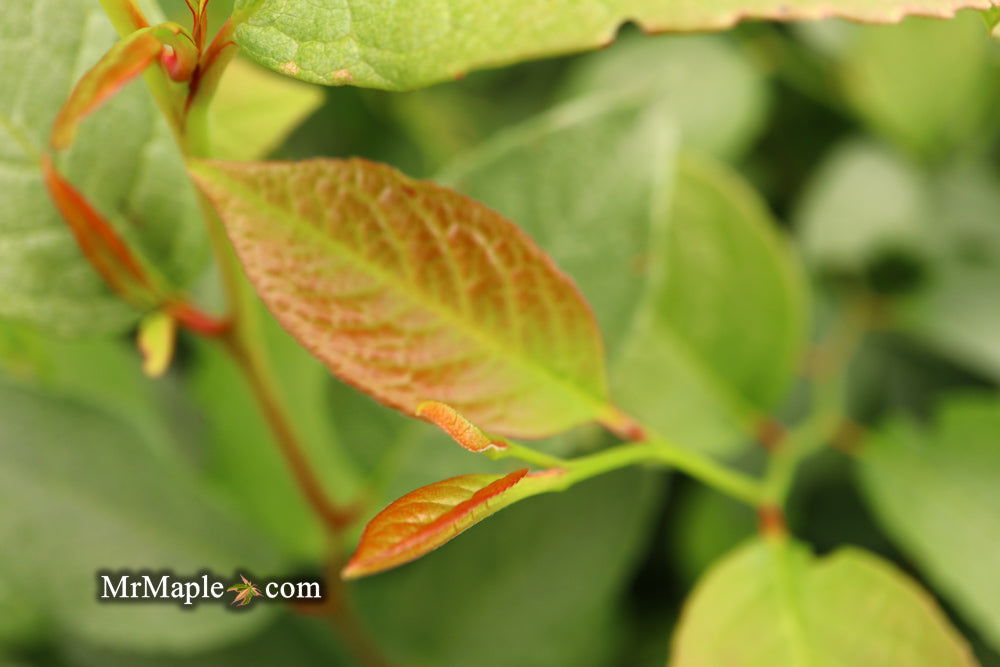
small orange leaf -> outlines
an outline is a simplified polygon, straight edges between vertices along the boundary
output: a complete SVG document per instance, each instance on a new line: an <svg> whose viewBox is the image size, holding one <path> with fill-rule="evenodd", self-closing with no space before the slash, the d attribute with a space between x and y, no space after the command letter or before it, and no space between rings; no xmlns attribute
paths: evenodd
<svg viewBox="0 0 1000 667"><path fill-rule="evenodd" d="M156 282L113 227L56 169L46 154L42 159L42 169L45 182L54 203L74 235L80 248L88 260L114 291L125 300L140 307L153 307L161 301Z"/></svg>
<svg viewBox="0 0 1000 667"><path fill-rule="evenodd" d="M130 81L137 76L161 54L163 47L153 28L146 28L136 32L119 42L88 71L77 84L55 121L50 139L51 146L56 149L64 149L72 144L81 121Z"/></svg>
<svg viewBox="0 0 1000 667"><path fill-rule="evenodd" d="M496 438L492 438L460 414L449 405L434 401L426 401L417 406L416 415L432 423L445 432L460 445L470 451L478 453L490 448L505 449L507 445Z"/></svg>
<svg viewBox="0 0 1000 667"><path fill-rule="evenodd" d="M543 438L586 421L610 419L601 336L592 313L573 283L517 226L478 202L437 184L411 179L389 166L358 159L273 163L190 162L189 169L217 209L251 282L277 320L338 376L386 404L412 415L423 401L443 401L487 430L518 438Z"/></svg>
<svg viewBox="0 0 1000 667"><path fill-rule="evenodd" d="M367 524L356 551L342 572L344 579L352 579L390 569L416 559L441 546L468 528L518 499L509 496L508 492L528 474L528 469L522 469L507 475L470 474L447 479L416 490L393 502Z"/></svg>

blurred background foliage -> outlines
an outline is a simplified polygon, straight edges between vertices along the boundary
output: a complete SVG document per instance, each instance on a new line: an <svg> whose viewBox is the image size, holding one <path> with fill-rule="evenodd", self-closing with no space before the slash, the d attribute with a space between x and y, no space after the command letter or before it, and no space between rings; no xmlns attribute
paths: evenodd
<svg viewBox="0 0 1000 667"><path fill-rule="evenodd" d="M241 62L216 115L216 150L229 158L363 155L454 186L505 213L530 233L580 284L600 319L619 400L673 437L753 471L766 457L746 431L761 413L791 419L802 411L801 367L808 348L858 295L878 303L885 316L865 339L850 369L848 412L868 433L854 455L830 449L810 458L793 491L790 528L822 554L842 544L856 545L886 556L932 591L986 665L1000 665L1000 250L1000 49L975 11L948 21L910 19L895 27L865 27L834 21L788 25L750 23L724 34L648 37L625 25L617 42L600 51L470 74L461 80L409 93L305 87ZM128 336L62 339L42 326L0 319L0 664L104 665L351 664L325 623L273 604L236 614L215 604L184 612L171 605L98 606L92 589L97 568L246 569L263 576L321 573L324 536L296 489L234 368L217 346L183 336L175 365L164 381L145 380ZM751 511L681 477L633 468L515 506L415 564L350 585L362 615L379 644L400 664L447 666L662 665L684 598L710 565L757 531ZM269 320L266 334L286 396L320 476L342 501L363 490L370 514L390 499L437 478L498 467L459 449L426 425L397 416L341 384ZM545 445L558 452L587 452L608 443L596 429L580 428ZM201 301L218 299L210 270L197 284ZM164 6L179 21L182 2Z"/></svg>

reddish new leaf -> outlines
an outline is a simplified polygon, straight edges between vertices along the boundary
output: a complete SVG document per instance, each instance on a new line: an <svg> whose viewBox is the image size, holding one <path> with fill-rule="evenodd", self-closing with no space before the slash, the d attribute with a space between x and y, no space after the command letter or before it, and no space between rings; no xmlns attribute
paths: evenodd
<svg viewBox="0 0 1000 667"><path fill-rule="evenodd" d="M416 412L418 416L432 423L442 430L460 445L471 452L479 453L491 448L506 449L506 444L491 437L448 405L435 401L427 401L419 405Z"/></svg>
<svg viewBox="0 0 1000 667"><path fill-rule="evenodd" d="M87 72L76 86L57 117L53 126L50 142L53 148L62 149L72 145L80 122L89 114L110 98L127 83L137 76L161 54L164 46L150 27L134 33L117 44L92 68Z"/></svg>
<svg viewBox="0 0 1000 667"><path fill-rule="evenodd" d="M524 438L543 437L591 419L612 420L617 414L607 405L602 346L592 313L569 278L515 225L473 200L434 183L414 180L387 166L356 159L277 163L195 162L191 171L219 212L251 281L273 314L304 346L326 363L335 374L391 406L413 415L420 402L431 400L447 403L485 429Z"/></svg>
<svg viewBox="0 0 1000 667"><path fill-rule="evenodd" d="M441 546L462 532L515 500L508 492L528 474L527 468L506 475L472 474L444 480L416 490L396 500L369 522L362 535L356 551L342 572L343 578L350 579L381 572L414 560Z"/></svg>
<svg viewBox="0 0 1000 667"><path fill-rule="evenodd" d="M82 251L90 263L112 289L125 300L140 307L156 305L162 301L156 282L139 258L134 254L112 226L55 168L48 156L42 156L42 168L44 180L53 201L74 235Z"/></svg>

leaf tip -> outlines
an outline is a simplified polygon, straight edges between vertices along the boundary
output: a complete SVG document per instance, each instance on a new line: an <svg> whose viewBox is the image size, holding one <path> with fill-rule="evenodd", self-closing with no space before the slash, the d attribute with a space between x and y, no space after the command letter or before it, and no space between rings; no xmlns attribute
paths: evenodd
<svg viewBox="0 0 1000 667"><path fill-rule="evenodd" d="M154 379L162 376L169 367L174 352L176 336L176 321L169 313L162 311L157 311L144 318L140 325L137 337L137 344L143 358L142 369L145 375Z"/></svg>
<svg viewBox="0 0 1000 667"><path fill-rule="evenodd" d="M490 448L505 449L507 445L500 441L491 437L449 405L436 401L424 401L418 405L415 414L419 417L435 425L447 434L462 447L478 454Z"/></svg>
<svg viewBox="0 0 1000 667"><path fill-rule="evenodd" d="M524 468L505 475L472 474L447 479L418 489L394 501L371 520L365 528L355 552L340 573L343 580L351 580L385 571L412 561L438 548L480 521L517 499L508 499L504 502L490 502L500 497L528 475L529 469Z"/></svg>

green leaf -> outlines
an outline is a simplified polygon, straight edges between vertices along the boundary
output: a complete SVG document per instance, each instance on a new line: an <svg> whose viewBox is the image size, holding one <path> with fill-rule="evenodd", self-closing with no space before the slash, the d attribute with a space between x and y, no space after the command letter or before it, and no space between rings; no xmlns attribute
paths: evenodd
<svg viewBox="0 0 1000 667"><path fill-rule="evenodd" d="M953 397L939 408L932 425L922 426L908 419L893 419L864 443L856 468L866 495L882 524L932 582L982 634L996 648L1000 648L1000 573L996 567L1000 559L1000 514L996 511L1000 476L1000 403L996 396Z"/></svg>
<svg viewBox="0 0 1000 667"><path fill-rule="evenodd" d="M45 394L73 399L107 412L141 433L142 437L136 445L161 454L170 447L169 431L160 418L155 383L142 375L140 353L130 341L104 337L67 339L31 325L0 321L0 377L5 376L24 386L32 387Z"/></svg>
<svg viewBox="0 0 1000 667"><path fill-rule="evenodd" d="M168 570L190 576L206 568L226 577L238 566L274 574L281 565L266 545L253 538L249 527L231 518L200 486L188 467L169 452L152 455L140 432L105 412L70 399L53 398L0 381L0 541L18 548L5 549L0 559L0 582L31 582L31 591L17 591L26 614L36 613L43 617L53 635L87 640L117 648L145 651L190 651L212 647L253 633L268 614L232 615L221 605L204 605L195 615L172 604L102 604L96 599L97 571L131 569Z"/></svg>
<svg viewBox="0 0 1000 667"><path fill-rule="evenodd" d="M920 173L894 153L875 144L851 141L836 148L817 172L799 204L796 220L805 258L819 271L866 277L875 288L897 287L894 320L901 330L975 372L1000 379L1000 348L995 344L1000 334L1000 313L992 306L1000 297L1000 231L995 222L1000 206L1000 180L994 166L968 159L938 170L932 176Z"/></svg>
<svg viewBox="0 0 1000 667"><path fill-rule="evenodd" d="M668 540L665 548L672 558L671 567L686 587L692 586L713 563L756 533L758 526L753 509L705 486L697 485L685 490L674 504L668 528Z"/></svg>
<svg viewBox="0 0 1000 667"><path fill-rule="evenodd" d="M803 19L837 16L870 22L892 22L911 12L944 17L963 7L990 8L990 0L719 0L711 3L658 0L550 0L543 5L523 0L498 0L487 5L471 0L400 1L390 8L356 0L322 4L300 0L238 0L235 6L249 18L237 28L236 40L250 57L285 74L317 83L397 89L409 89L453 78L474 69L598 47L610 43L621 24L632 20L649 32L724 29L745 18Z"/></svg>
<svg viewBox="0 0 1000 667"><path fill-rule="evenodd" d="M628 334L649 281L648 248L664 222L665 192L672 176L676 147L674 124L663 105L646 107L610 95L571 102L501 134L446 168L437 179L492 207L515 222L536 240L575 280L595 312L612 359Z"/></svg>
<svg viewBox="0 0 1000 667"><path fill-rule="evenodd" d="M255 635L230 646L194 655L153 655L117 650L108 647L77 642L60 648L59 657L63 659L59 664L68 667L215 667L219 665L238 665L242 667L271 667L277 664L303 664L354 665L353 660L331 630L329 623L322 619L287 611L276 615L273 621Z"/></svg>
<svg viewBox="0 0 1000 667"><path fill-rule="evenodd" d="M615 665L612 653L625 623L621 602L640 560L653 521L661 484L657 476L634 469L620 471L588 481L562 493L544 495L501 511L442 548L404 567L352 583L361 611L387 652L398 664L443 667L550 667L554 665ZM490 621L468 611L488 601ZM452 445L449 450L476 457Z"/></svg>
<svg viewBox="0 0 1000 667"><path fill-rule="evenodd" d="M195 163L190 168L218 210L248 274L268 308L289 331L339 376L408 415L425 399L449 403L486 429L520 437L543 437L589 420L613 420L614 413L607 403L602 344L593 316L571 281L513 224L471 199L432 183L410 179L390 167L361 160L317 160L298 163Z"/></svg>
<svg viewBox="0 0 1000 667"><path fill-rule="evenodd" d="M265 70L242 58L236 58L228 66L220 82L209 110L212 130L213 157L235 160L251 160L264 158L282 142L294 129L323 103L324 95L322 89L289 80Z"/></svg>
<svg viewBox="0 0 1000 667"><path fill-rule="evenodd" d="M652 38L630 33L608 48L580 58L570 70L561 92L566 98L613 92L650 104L659 101L664 112L679 125L683 147L723 158L733 159L743 154L764 124L768 93L763 76L738 49L733 41L720 36L696 36L665 38Z"/></svg>
<svg viewBox="0 0 1000 667"><path fill-rule="evenodd" d="M929 594L891 564L870 553L854 548L844 548L818 559L800 544L770 545L755 539L726 557L707 573L687 602L673 641L671 666L678 667L693 665L723 665L741 667L774 665L832 667L839 665L938 667L976 664L968 646L950 625Z"/></svg>
<svg viewBox="0 0 1000 667"><path fill-rule="evenodd" d="M231 357L213 341L198 340L185 387L199 408L204 427L200 434L206 449L206 474L222 492L231 498L247 517L291 558L306 561L321 561L327 545L323 527L301 494L255 400ZM330 373L261 309L264 345L276 371L278 385L283 391L283 402L315 474L330 497L346 504L353 500L360 487L353 463L341 449L349 444L376 449L383 441L343 421L358 411L343 407L347 397L334 402L328 400ZM379 416L364 414L366 424Z"/></svg>
<svg viewBox="0 0 1000 667"><path fill-rule="evenodd" d="M15 4L0 14L0 73L5 93L0 100L0 311L2 317L32 322L66 334L118 332L134 323L141 314L115 297L82 255L64 222L59 218L43 187L38 159L47 142L53 120L76 79L115 42L115 34L99 7L88 0L48 1ZM174 285L184 285L205 262L206 252L197 203L167 126L161 121L141 84L135 83L84 123L77 143L61 163L66 174L114 224L127 241L139 248Z"/></svg>
<svg viewBox="0 0 1000 667"><path fill-rule="evenodd" d="M994 307L1000 298L1000 228L996 223L1000 205L1000 176L993 165L970 163L945 170L931 185L931 228L934 232L931 262L928 268L929 278L924 288L900 305L898 319L902 328L921 341L972 371L995 379L1000 378L1000 312Z"/></svg>
<svg viewBox="0 0 1000 667"><path fill-rule="evenodd" d="M993 8L981 12L983 19L986 23L992 37L996 39L1000 39L1000 8Z"/></svg>
<svg viewBox="0 0 1000 667"><path fill-rule="evenodd" d="M818 168L802 196L796 214L796 227L801 240L804 258L818 268L843 273L860 274L889 253L904 253L919 259L926 254L929 238L925 221L930 205L923 176L888 148L867 141L851 140L838 145Z"/></svg>
<svg viewBox="0 0 1000 667"><path fill-rule="evenodd" d="M784 398L803 350L808 312L806 284L799 267L759 196L741 179L720 164L688 156L681 161L669 225L661 243L652 246L653 263L662 267L645 320L622 354L612 374L616 397L623 407L670 438L685 445L721 454L731 452L754 426L759 413L772 409Z"/></svg>
<svg viewBox="0 0 1000 667"><path fill-rule="evenodd" d="M966 12L947 22L912 18L895 27L857 28L842 61L840 74L847 99L873 129L915 155L926 158L938 158L977 138L987 126L996 127L993 111L998 100L994 66L989 59L999 51L983 31L981 19L971 12Z"/></svg>

